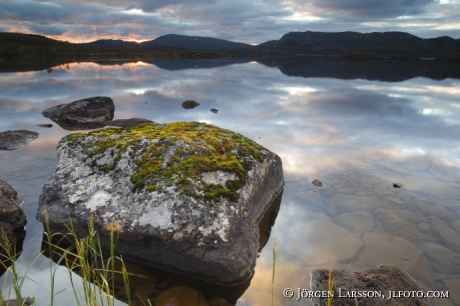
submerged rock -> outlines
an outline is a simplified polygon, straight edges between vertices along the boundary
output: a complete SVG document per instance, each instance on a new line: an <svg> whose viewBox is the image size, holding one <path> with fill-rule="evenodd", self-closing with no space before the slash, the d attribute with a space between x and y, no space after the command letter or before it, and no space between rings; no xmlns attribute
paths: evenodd
<svg viewBox="0 0 460 306"><path fill-rule="evenodd" d="M91 132L68 135L59 142L58 149L59 164L55 173L47 182L40 197L37 219L44 222L47 211L53 231L68 232L69 216L78 235L86 235L90 211L94 216L94 224L104 239L103 244L108 249L111 228L118 228L119 236L115 251L145 261L155 261L154 265L180 273L223 284L234 284L243 282L251 276L257 255L259 236L257 225L270 203L283 188L284 183L281 160L277 155L242 135L204 123L190 122L178 122L169 124L144 123L130 128L108 128Z"/></svg>
<svg viewBox="0 0 460 306"><path fill-rule="evenodd" d="M348 261L355 257L359 250L363 247L363 243L358 237L342 227L335 224L324 218L319 218L302 225L295 229L296 234L289 238L289 240L283 244L284 251L289 254L295 256L301 260L307 265L312 266L317 266L326 265L332 263L340 263ZM298 247L302 245L309 245L312 247Z"/></svg>
<svg viewBox="0 0 460 306"><path fill-rule="evenodd" d="M68 130L85 129L92 129L102 127L108 121L113 120L115 107L111 98L107 97L98 96L75 101L67 104L61 104L47 109L42 112L43 116L51 119L63 128Z"/></svg>
<svg viewBox="0 0 460 306"><path fill-rule="evenodd" d="M167 306L171 305L184 306L210 306L206 301L205 297L199 292L191 288L183 286L176 286L160 294L157 301L156 306Z"/></svg>
<svg viewBox="0 0 460 306"><path fill-rule="evenodd" d="M185 101L180 105L185 109L192 109L200 105L198 102L191 100L187 100Z"/></svg>
<svg viewBox="0 0 460 306"><path fill-rule="evenodd" d="M316 178L315 178L309 182L315 186L319 187L323 187L323 182L320 180Z"/></svg>
<svg viewBox="0 0 460 306"><path fill-rule="evenodd" d="M36 132L25 130L16 130L10 131L0 132L0 150L14 150L20 147L28 145L34 139L38 138L39 134Z"/></svg>
<svg viewBox="0 0 460 306"><path fill-rule="evenodd" d="M333 305L427 305L431 305L428 299L415 296L405 297L397 295L402 292L404 293L421 291L422 289L409 274L393 266L379 266L378 268L356 271L334 270L330 271L323 269L315 270L311 272L311 291L316 292L324 291L326 293L324 297L316 297L311 299L314 306L323 306L328 305L327 291L329 283L334 284L333 295Z"/></svg>

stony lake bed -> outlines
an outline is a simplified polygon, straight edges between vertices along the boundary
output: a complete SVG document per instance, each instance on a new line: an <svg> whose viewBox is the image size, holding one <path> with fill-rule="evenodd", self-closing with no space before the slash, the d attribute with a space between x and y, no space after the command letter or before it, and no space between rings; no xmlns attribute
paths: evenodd
<svg viewBox="0 0 460 306"><path fill-rule="evenodd" d="M143 118L159 123L198 121L216 125L244 135L279 155L283 163L285 186L278 216L268 242L257 260L254 276L238 299L237 305L267 305L271 303L272 257L273 238L277 237L277 258L274 291L275 305L298 305L297 296L289 300L282 295L284 288L310 288L310 270L328 268L352 270L374 268L380 264L392 265L408 272L425 290L449 291L450 297L430 300L433 305L460 305L460 161L458 157L460 80L448 77L435 80L425 77L396 78L385 74L368 78L362 74L340 80L334 73L319 76L291 73L255 62L234 62L226 60L192 61L151 63L143 62L74 63L51 70L0 74L0 131L27 130L36 132L40 135L27 145L11 151L0 150L0 179L7 181L24 201L22 207L28 219L24 251L16 263L25 268L39 255L43 226L35 219L39 197L46 182L54 173L57 165L56 148L61 138L76 131L67 131L54 124L51 129L34 125L53 123L40 113L47 108L91 96L111 96L115 106L114 119ZM49 259L40 255L27 273L35 282L25 282L24 293L36 297L38 305L46 305L49 297ZM58 268L58 290L69 287L68 277L64 269ZM180 105L187 100L197 101L200 105L187 109ZM72 293L65 291L56 296L57 300L68 300ZM313 179L319 179L323 185L312 184ZM308 64L295 69L308 71ZM218 108L218 114L209 110Z"/></svg>

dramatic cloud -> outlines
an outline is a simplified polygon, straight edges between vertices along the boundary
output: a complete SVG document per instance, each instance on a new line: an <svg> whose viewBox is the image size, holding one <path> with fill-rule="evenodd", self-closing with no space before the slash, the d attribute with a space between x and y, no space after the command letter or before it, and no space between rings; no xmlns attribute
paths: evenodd
<svg viewBox="0 0 460 306"><path fill-rule="evenodd" d="M386 1L370 0L267 0L249 1L241 0L229 1L207 0L163 0L157 1L143 0L127 1L115 0L99 0L90 2L81 0L61 0L55 1L33 0L19 0L17 1L0 1L0 30L46 35L52 38L77 42L90 41L102 38L133 40L150 40L165 34L178 34L200 36L207 36L255 44L279 38L286 33L293 31L356 31L361 32L384 31L406 31L424 38L447 35L456 38L460 38L460 0L390 0Z"/></svg>
<svg viewBox="0 0 460 306"><path fill-rule="evenodd" d="M427 5L436 3L436 0L408 0L404 1L396 0L389 0L385 1L375 0L318 0L302 1L294 0L295 4L300 7L307 6L312 6L319 9L318 12L327 16L332 16L339 14L346 16L350 16L367 19L370 18L388 18L401 16L414 15L424 12Z"/></svg>

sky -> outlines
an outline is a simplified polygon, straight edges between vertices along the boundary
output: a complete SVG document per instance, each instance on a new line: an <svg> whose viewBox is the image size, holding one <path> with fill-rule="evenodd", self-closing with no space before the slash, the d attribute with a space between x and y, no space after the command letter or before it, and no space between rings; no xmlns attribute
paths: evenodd
<svg viewBox="0 0 460 306"><path fill-rule="evenodd" d="M129 2L120 0L63 0L57 1L35 0L15 0L13 1L0 1L0 31L43 35L51 38L73 42L87 42L99 39L117 39L139 41L151 40L166 34L175 34L211 37L253 44L259 44L269 40L275 40L292 31L317 31L330 32L353 31L366 33L370 32L403 31L424 38L444 36L460 38L460 0L272 0L224 0L134 0Z"/></svg>

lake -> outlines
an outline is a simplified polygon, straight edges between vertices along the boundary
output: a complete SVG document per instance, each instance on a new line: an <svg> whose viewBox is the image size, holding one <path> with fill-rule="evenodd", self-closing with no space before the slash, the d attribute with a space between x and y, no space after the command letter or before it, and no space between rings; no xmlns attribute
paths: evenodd
<svg viewBox="0 0 460 306"><path fill-rule="evenodd" d="M267 244L258 258L255 273L248 288L238 300L237 305L271 305L273 240L276 236L278 253L274 290L275 305L309 304L309 300L285 299L282 294L284 288L310 288L310 270L319 268L356 269L375 267L379 264L394 265L408 272L425 290L449 291L450 299L432 299L434 305L460 305L460 86L459 65L430 61L398 61L353 62L336 59L300 58L295 60L249 59L116 61L70 63L47 70L10 73L0 73L0 131L25 129L38 132L40 136L28 145L13 151L0 151L0 179L7 181L24 201L22 206L28 219L24 250L17 263L21 272L29 268L23 290L23 295L36 296L37 305L49 305L50 260L39 253L44 226L35 219L39 195L45 182L54 172L57 166L56 147L59 140L70 133L42 116L40 112L52 106L94 96L110 96L115 104L115 119L144 118L160 123L180 121L197 121L209 123L241 133L278 154L282 160L286 184L278 216ZM56 292L71 286L64 268L56 267ZM73 291L67 289L56 296L56 305L72 305ZM182 109L181 102L193 99L201 104L193 109ZM310 183L315 177L325 183L321 188ZM41 123L53 123L52 129L34 126ZM393 188L394 183L401 183L403 188Z"/></svg>

